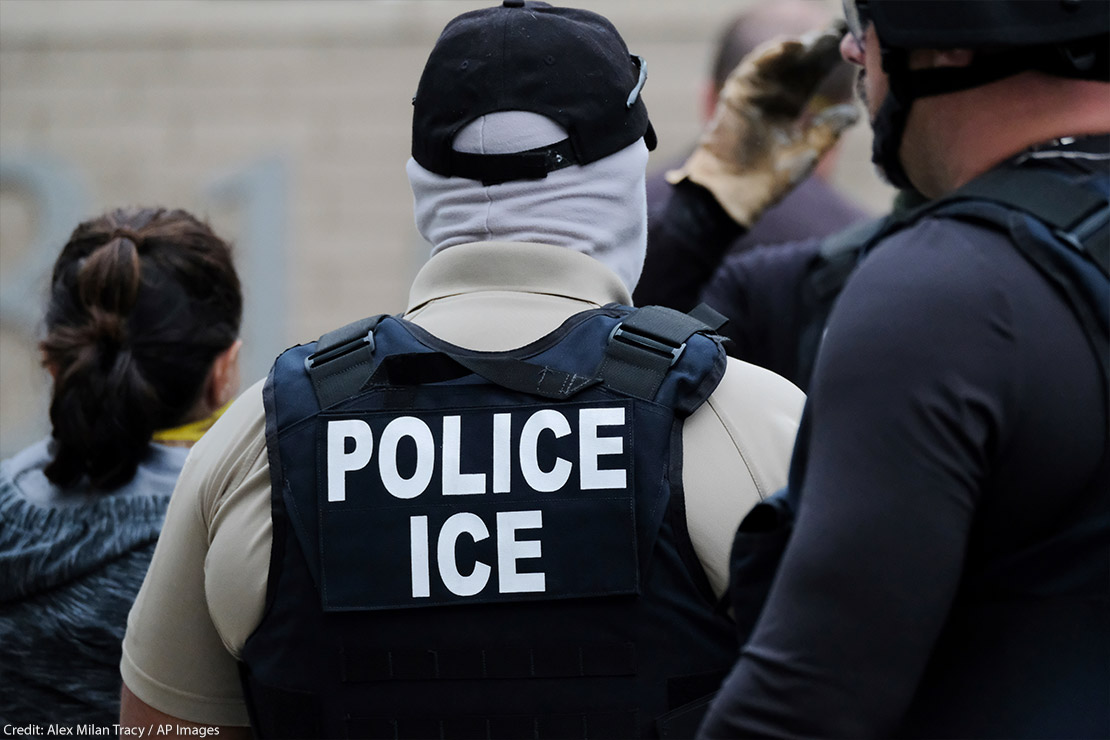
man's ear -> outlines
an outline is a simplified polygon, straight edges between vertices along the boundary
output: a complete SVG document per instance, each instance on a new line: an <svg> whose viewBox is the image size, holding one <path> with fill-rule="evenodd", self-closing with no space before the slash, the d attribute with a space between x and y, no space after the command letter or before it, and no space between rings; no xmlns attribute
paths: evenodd
<svg viewBox="0 0 1110 740"><path fill-rule="evenodd" d="M919 49L911 52L910 61L910 67L919 69L947 67L965 67L970 65L974 58L974 51L970 49Z"/></svg>
<svg viewBox="0 0 1110 740"><path fill-rule="evenodd" d="M943 50L936 50L936 67L965 67L970 65L974 57L974 52L969 49L947 49Z"/></svg>
<svg viewBox="0 0 1110 740"><path fill-rule="evenodd" d="M212 411L219 409L236 396L239 390L240 378L239 355L243 340L238 339L225 350L218 355L214 360L206 382L205 399Z"/></svg>

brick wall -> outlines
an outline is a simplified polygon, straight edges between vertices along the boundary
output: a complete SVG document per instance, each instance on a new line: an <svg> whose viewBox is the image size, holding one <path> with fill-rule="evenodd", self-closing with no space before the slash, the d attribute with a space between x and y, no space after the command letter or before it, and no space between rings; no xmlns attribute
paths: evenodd
<svg viewBox="0 0 1110 740"><path fill-rule="evenodd" d="M4 167L0 207L0 454L7 455L45 431L45 374L37 366L33 339L35 318L41 313L45 273L75 222L118 204L170 204L209 216L218 230L236 240L247 289L246 380L261 376L275 352L363 314L403 309L409 281L428 251L412 225L411 197L405 177L412 97L426 53L444 23L459 12L491 4L466 0L417 0L245 2L241 0L0 0L0 162ZM683 150L697 130L697 91L718 25L745 4L736 0L584 0L580 4L611 17L634 51L649 60L650 78L644 94L662 143L652 158L659 163ZM866 164L866 131L851 135L838 179L877 211L890 197Z"/></svg>

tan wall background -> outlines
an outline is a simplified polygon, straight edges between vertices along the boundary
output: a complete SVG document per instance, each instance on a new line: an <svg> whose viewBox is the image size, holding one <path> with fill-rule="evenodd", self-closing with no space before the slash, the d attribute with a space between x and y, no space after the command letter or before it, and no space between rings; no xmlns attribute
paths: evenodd
<svg viewBox="0 0 1110 740"><path fill-rule="evenodd" d="M426 257L427 247L414 230L404 164L408 156L412 96L427 52L445 23L457 13L493 3L468 0L0 0L0 303L0 454L7 456L46 431L46 375L38 366L34 343L50 265L76 221L118 205L160 204L184 207L211 219L217 230L235 240L247 291L245 383L262 375L276 351L362 315L403 309L409 281ZM652 159L658 164L683 151L698 130L697 99L720 24L754 0L580 0L576 4L609 16L634 51L648 59L650 75L644 94L661 142ZM873 211L883 210L892 192L875 178L867 159L869 132L860 126L849 135L836 180Z"/></svg>

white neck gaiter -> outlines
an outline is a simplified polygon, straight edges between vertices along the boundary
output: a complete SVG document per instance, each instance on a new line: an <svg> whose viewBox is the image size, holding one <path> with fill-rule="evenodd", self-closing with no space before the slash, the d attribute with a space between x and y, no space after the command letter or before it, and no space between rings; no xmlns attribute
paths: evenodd
<svg viewBox="0 0 1110 740"><path fill-rule="evenodd" d="M427 170L410 158L406 167L414 197L414 212L418 231L432 246L432 254L458 244L487 241L536 242L569 248L595 258L615 272L632 292L640 276L646 251L647 229L645 179L648 151L642 139L612 155L583 166L572 166L551 172L544 179L514 181L487 186L476 180L441 176ZM471 123L456 136L455 148L460 151L490 154L520 152L566 139L566 132L551 120L533 113L513 111L490 114Z"/></svg>

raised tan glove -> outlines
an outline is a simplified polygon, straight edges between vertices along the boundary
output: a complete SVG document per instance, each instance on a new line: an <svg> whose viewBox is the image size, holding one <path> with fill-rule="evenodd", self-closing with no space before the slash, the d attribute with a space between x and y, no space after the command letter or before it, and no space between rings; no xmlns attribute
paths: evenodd
<svg viewBox="0 0 1110 740"><path fill-rule="evenodd" d="M858 112L852 104L827 105L815 111L809 105L820 82L841 60L838 46L844 32L843 23L796 39L779 38L760 45L742 60L728 77L720 93L714 116L703 131L698 146L680 169L667 172L667 180L673 184L686 178L710 191L727 213L739 224L750 227L766 209L782 198L811 172L822 155L835 144L842 133L858 120Z"/></svg>

